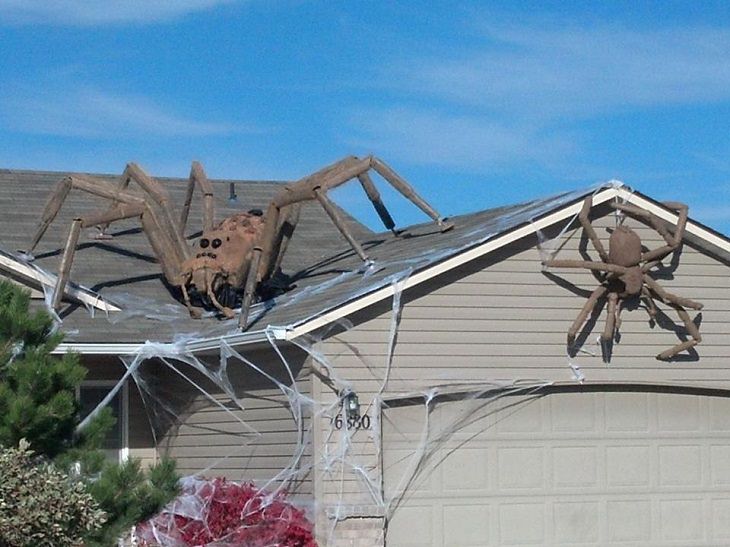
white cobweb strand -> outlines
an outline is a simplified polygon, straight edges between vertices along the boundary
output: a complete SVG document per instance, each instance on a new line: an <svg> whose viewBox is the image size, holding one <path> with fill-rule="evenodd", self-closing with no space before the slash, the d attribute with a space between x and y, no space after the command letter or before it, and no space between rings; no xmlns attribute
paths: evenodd
<svg viewBox="0 0 730 547"><path fill-rule="evenodd" d="M394 400L387 390L394 360L402 306L402 294L408 275L393 282L394 289L385 360L381 366L379 385L364 406L374 414L373 428L365 436L351 427L334 428L334 418L338 416L347 424L344 395L358 385L348 378L319 347L322 342L319 337L307 336L296 339L293 344L307 353L312 368L327 381L335 398L325 395L318 401L300 390L298 374L273 336L269 337L270 346L284 370L283 378L276 377L267 365L259 363L222 341L217 360L210 364L185 349L191 339L180 339L174 344L145 343L136 354L123 358L126 369L123 378L80 427L84 427L102 407L109 403L125 381L132 377L142 395L152 423L179 422L181 417L173 401L161 400L156 390L154 376L165 370L188 385L200 400L224 413L243 433L239 450L267 435L246 422L246 402L237 395L230 373L242 367L278 389L287 405L295 431L296 440L288 464L268 478L255 481L257 486L270 492L270 500L279 492L290 487L312 470L336 486L335 501L309 508L310 517L316 521L318 514L325 516L326 530L320 530L320 545L335 545L339 524L354 516L353 505L369 506L371 515L385 520L391 518L411 489L433 466L439 450L455 433L487 413L490 404L507 394L535 395L547 383L472 385L427 388L408 396L422 399L423 411L420 438L401 476L391 480L393 487L385 498L382 472L368 464L354 448L364 442L371 443L376 461L382 459L381 417ZM165 508L169 514L199 519L207 509L198 498L186 494ZM444 396L467 404L466 411L447 423L432 420L432 412ZM313 459L309 458L307 449L315 437L313 429L328 421L330 425L324 429ZM161 545L174 546L170 529L156 528L153 532ZM215 473L218 465L235 456L238 449L233 447L230 454L217 459L200 472ZM349 476L355 476L360 492L353 494L347 486ZM203 378L214 386L219 395L215 395L195 377ZM201 479L191 476L183 479L185 485L195 485ZM155 434L155 444L159 445L161 438ZM349 328L351 324L343 323L340 328Z"/></svg>
<svg viewBox="0 0 730 547"><path fill-rule="evenodd" d="M436 465L441 464L439 451L458 431L489 414L492 404L508 394L536 398L546 382L514 383L475 385L471 383L429 386L407 395L407 399L421 402L423 410L418 442L400 476L388 478L393 487L385 494L383 471L372 462L381 461L383 456L382 417L403 395L390 392L403 304L402 298L411 270L409 269L390 280L393 291L385 359L379 364L370 362L356 347L345 345L379 381L369 395L362 390L362 407L372 414L373 428L363 431L347 426L335 428L336 419L347 425L346 394L358 391L359 381L349 377L348 368L341 368L322 350L323 338L331 336L334 329L349 330L353 324L341 321L319 333L302 336L292 341L293 346L305 352L309 368L302 379L274 334L277 328L271 327L266 331L269 348L264 363L237 350L222 339L216 357L201 358L186 349L198 337L194 335L178 338L174 344L145 343L135 354L122 358L126 368L123 378L80 427L84 427L102 407L108 405L126 380L133 379L141 395L151 422L155 446L159 448L168 428L182 424L184 416L174 400L164 399L157 377L164 372L171 378L185 383L200 403L223 413L240 432L230 437L238 443L231 446L230 453L213 459L200 473L216 473L219 466L268 436L246 421L251 411L231 375L243 370L252 378L259 378L279 392L291 419L295 439L288 463L266 478L250 479L260 488L269 492L269 500L284 490L289 490L305 477L313 473L333 489L333 498L306 508L311 519L326 527L318 532L321 547L336 544L339 525L350 518L364 516L380 518L383 528L415 485ZM199 519L207 510L200 500L187 494L166 507L167 514ZM432 419L434 408L446 401L461 401L465 411L449 421ZM316 374L325 391L315 399L300 388L301 381L309 382L310 374ZM153 531L160 545L173 546L171 530L159 527ZM272 372L271 354L276 356L283 371L280 376ZM190 476L183 479L184 484L195 486L200 479ZM319 445L309 452L313 439L318 439ZM352 492L352 484L357 484L357 492ZM174 519L170 518L167 524L173 527ZM365 507L359 514L355 507Z"/></svg>
<svg viewBox="0 0 730 547"><path fill-rule="evenodd" d="M452 385L445 389L432 388L420 393L405 395L404 399L420 398L422 402L422 425L417 447L409 457L404 471L385 501L386 519L392 519L393 515L407 497L413 487L436 466L441 465L448 454L439 455L439 451L446 447L446 443L467 426L478 425L478 433L484 433L496 424L485 418L505 410L495 404L508 396L519 396L524 399L500 420L517 411L521 406L543 396L545 388L551 386L550 381L501 383L456 387ZM461 406L461 411L449 419L442 417L436 421L431 420L432 414L437 406L447 401L451 403L458 402ZM398 404L398 400L392 400L390 404ZM470 436L477 435L470 429Z"/></svg>

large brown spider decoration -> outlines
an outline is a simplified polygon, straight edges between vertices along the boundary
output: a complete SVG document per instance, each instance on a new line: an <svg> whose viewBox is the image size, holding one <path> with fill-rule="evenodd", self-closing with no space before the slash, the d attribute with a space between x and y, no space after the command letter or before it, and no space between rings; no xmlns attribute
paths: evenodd
<svg viewBox="0 0 730 547"><path fill-rule="evenodd" d="M650 274L651 269L680 246L687 221L688 207L682 203L670 202L663 204L678 214L678 220L674 234L670 234L663 222L656 215L631 205L612 202L611 207L648 222L665 240L666 245L643 253L641 239L632 229L624 225L617 226L610 235L607 253L588 218L593 198L589 196L585 200L578 218L586 234L601 258L601 262L574 260L546 260L544 266L559 268L583 268L602 273L600 285L593 291L568 332L568 346L573 346L577 334L600 299L605 297L607 301L607 318L601 338L604 345L614 340L620 327L623 300L638 296L646 301L647 310L653 321L657 312L654 297L675 309L691 338L657 355L657 359L668 360L680 352L696 346L701 340L699 330L685 309L702 310L702 304L667 292Z"/></svg>
<svg viewBox="0 0 730 547"><path fill-rule="evenodd" d="M411 186L380 159L370 156L361 159L350 156L293 183L283 186L270 203L265 213L259 210L238 213L215 225L213 188L199 162L193 162L180 219L175 220L166 188L133 163L128 164L117 186L88 176L70 175L60 180L46 204L38 229L27 252L32 253L60 209L72 188L110 200L110 206L106 211L73 220L62 258L52 306L58 309L68 280L81 228L99 226L103 233L110 223L127 218L138 217L161 266L165 278L171 286L179 289L180 296L194 318L199 318L203 309L216 309L228 318L234 317L233 307L240 301L242 305L239 321L241 328L247 328L249 310L257 290L278 271L298 220L300 203L316 199L358 256L366 263L370 261L362 247L354 238L337 208L327 196L327 191L357 177L387 230L394 230L395 225L368 173L371 169L438 223L443 231L452 228ZM186 243L185 230L194 191L197 186L203 195L203 233L192 247ZM134 191L129 187L133 180L143 192Z"/></svg>

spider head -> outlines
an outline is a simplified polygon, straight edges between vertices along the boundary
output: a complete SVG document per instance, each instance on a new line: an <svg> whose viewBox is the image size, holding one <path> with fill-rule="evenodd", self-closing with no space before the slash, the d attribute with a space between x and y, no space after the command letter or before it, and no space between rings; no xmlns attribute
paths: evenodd
<svg viewBox="0 0 730 547"><path fill-rule="evenodd" d="M633 267L628 269L625 273L619 276L618 280L622 286L620 290L616 290L621 298L626 298L640 294L643 286L643 273L639 267Z"/></svg>
<svg viewBox="0 0 730 547"><path fill-rule="evenodd" d="M225 307L233 306L245 280L252 251L263 230L263 220L259 215L252 213L241 213L226 219L213 229L204 231L192 248L192 256L183 262L181 274L182 281L192 300L207 308L219 308L215 301L216 299Z"/></svg>
<svg viewBox="0 0 730 547"><path fill-rule="evenodd" d="M196 253L196 255L187 260L183 264L181 275L182 284L194 306L210 309L219 307L214 304L214 299L219 301L225 306L229 306L228 299L224 297L228 292L228 273L218 261L215 253Z"/></svg>

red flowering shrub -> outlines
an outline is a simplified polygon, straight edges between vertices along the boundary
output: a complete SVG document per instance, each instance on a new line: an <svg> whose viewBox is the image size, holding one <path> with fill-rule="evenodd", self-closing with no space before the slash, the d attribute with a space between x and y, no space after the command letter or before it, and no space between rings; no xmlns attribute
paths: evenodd
<svg viewBox="0 0 730 547"><path fill-rule="evenodd" d="M222 478L210 480L189 477L184 483L181 495L156 516L136 528L135 535L140 545L144 547L158 546L173 547L203 546L212 543L216 545L232 545L250 547L317 547L313 534L313 527L302 510L296 508L287 501L285 492L272 493L257 489L253 484L230 482Z"/></svg>

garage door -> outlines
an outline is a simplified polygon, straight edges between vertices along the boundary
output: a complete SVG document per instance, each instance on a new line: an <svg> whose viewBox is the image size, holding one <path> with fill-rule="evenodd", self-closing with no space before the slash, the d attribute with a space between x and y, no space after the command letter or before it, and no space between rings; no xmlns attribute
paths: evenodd
<svg viewBox="0 0 730 547"><path fill-rule="evenodd" d="M719 392L676 391L574 391L554 392L535 398L508 396L490 404L489 412L478 417L473 402L450 401L436 404L428 419L428 444L424 444L425 407L418 405L394 406L385 411L383 423L385 496L400 498L398 494L408 486L388 525L386 546L589 545L730 545L730 399ZM407 481L415 456L423 446L428 446L429 460L411 485ZM472 415L473 422L447 436L451 424Z"/></svg>

